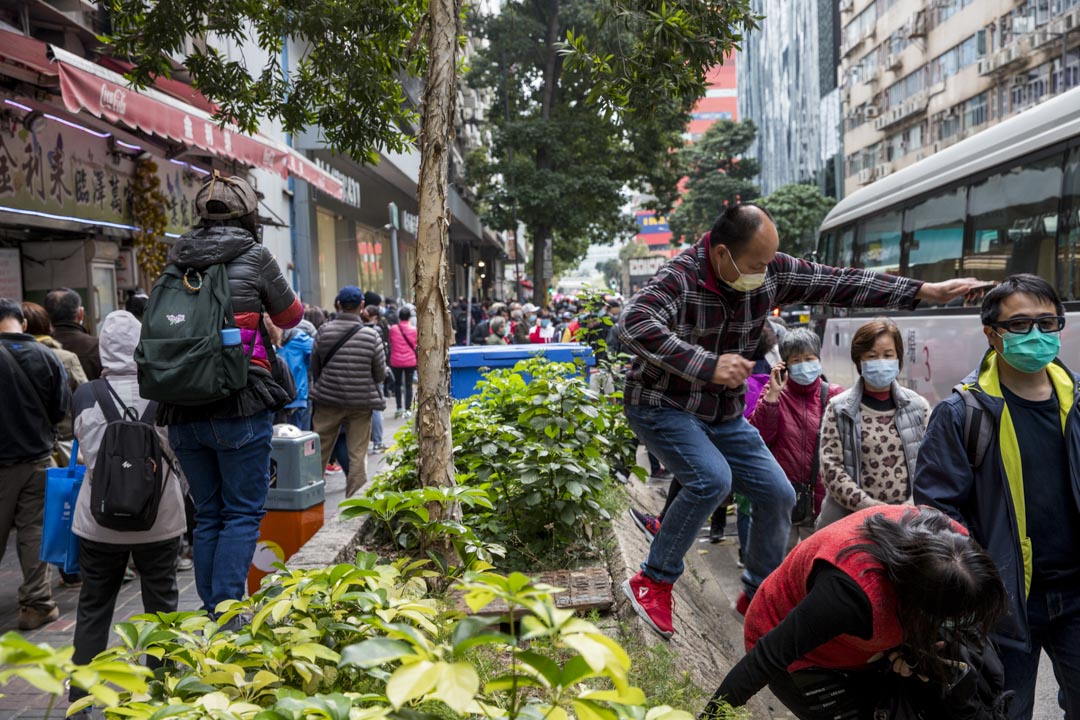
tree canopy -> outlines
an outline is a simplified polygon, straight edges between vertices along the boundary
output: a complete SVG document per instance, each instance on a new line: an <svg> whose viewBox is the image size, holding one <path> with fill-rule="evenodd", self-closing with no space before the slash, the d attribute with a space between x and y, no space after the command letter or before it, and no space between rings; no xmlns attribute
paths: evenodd
<svg viewBox="0 0 1080 720"><path fill-rule="evenodd" d="M678 164L687 177L681 203L667 215L674 242L693 242L710 229L717 218L729 204L754 200L759 196L759 187L752 181L759 171L758 161L744 156L756 137L756 127L752 121L736 122L722 119L709 128L698 142L688 145L678 152Z"/></svg>
<svg viewBox="0 0 1080 720"><path fill-rule="evenodd" d="M759 204L766 208L773 216L780 239L780 251L799 257L813 250L817 231L828 212L836 203L835 199L822 194L816 185L804 184L791 184L781 187L771 194L758 200Z"/></svg>

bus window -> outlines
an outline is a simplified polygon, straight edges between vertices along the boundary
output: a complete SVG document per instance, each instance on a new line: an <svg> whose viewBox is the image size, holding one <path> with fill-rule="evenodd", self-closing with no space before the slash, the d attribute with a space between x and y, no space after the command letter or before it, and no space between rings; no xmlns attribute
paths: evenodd
<svg viewBox="0 0 1080 720"><path fill-rule="evenodd" d="M853 226L847 226L840 231L835 253L829 258L828 263L838 267L863 267L856 261L854 243L855 232Z"/></svg>
<svg viewBox="0 0 1080 720"><path fill-rule="evenodd" d="M903 274L914 278L930 282L937 282L958 277L963 249L964 221L966 206L966 188L958 188L935 196L908 209L905 220L911 232L907 253L907 264Z"/></svg>
<svg viewBox="0 0 1080 720"><path fill-rule="evenodd" d="M818 243L816 249L817 257L817 261L826 264L830 264L834 245L835 231L831 231L819 235Z"/></svg>
<svg viewBox="0 0 1080 720"><path fill-rule="evenodd" d="M902 220L900 212L890 212L871 217L860 223L857 252L861 267L879 272L899 274L900 268L900 250L902 231Z"/></svg>
<svg viewBox="0 0 1080 720"><path fill-rule="evenodd" d="M974 242L970 252L964 254L963 273L983 279L999 281L1008 275L1025 272L1034 273L1053 282L1055 278L1055 255L1057 214L1062 177L1062 157L1057 155L1027 165L1013 168L972 185L970 191L970 210Z"/></svg>
<svg viewBox="0 0 1080 720"><path fill-rule="evenodd" d="M1064 188L1064 213L1059 227L1058 240L1058 289L1064 299L1075 300L1080 296L1080 225L1080 148L1073 148L1069 153L1065 169Z"/></svg>

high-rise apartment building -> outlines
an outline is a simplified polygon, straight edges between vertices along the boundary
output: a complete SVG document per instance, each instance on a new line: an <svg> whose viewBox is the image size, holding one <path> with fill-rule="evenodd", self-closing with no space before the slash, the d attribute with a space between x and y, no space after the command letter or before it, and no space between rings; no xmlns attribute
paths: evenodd
<svg viewBox="0 0 1080 720"><path fill-rule="evenodd" d="M837 196L832 169L840 152L840 100L837 88L839 17L836 0L751 0L751 11L764 17L758 29L746 34L738 58L738 98L741 117L754 121L758 129L757 139L749 152L761 166L758 182L762 194L769 194L785 184L817 181L823 192Z"/></svg>
<svg viewBox="0 0 1080 720"><path fill-rule="evenodd" d="M851 192L1080 83L1080 0L840 0L842 30L840 80L844 128L844 186Z"/></svg>

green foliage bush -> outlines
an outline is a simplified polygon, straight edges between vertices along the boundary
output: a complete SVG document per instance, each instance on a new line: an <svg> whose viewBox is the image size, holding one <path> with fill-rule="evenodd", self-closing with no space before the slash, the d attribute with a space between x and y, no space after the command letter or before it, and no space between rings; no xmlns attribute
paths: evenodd
<svg viewBox="0 0 1080 720"><path fill-rule="evenodd" d="M469 616L428 595L424 579L431 574L424 562L403 561L380 566L374 555L361 553L356 563L305 571L281 572L250 599L231 603L216 623L201 612L145 615L115 626L122 644L105 652L94 663L136 667L144 654L164 661L149 682L98 701L107 718L250 720L361 720L482 717L498 720L691 720L691 714L665 706L651 707L644 691L628 682L632 662L623 648L587 621L554 606L551 587L535 583L523 575L470 572L456 588L470 609L477 611L500 599L511 611L500 626L499 619ZM221 627L240 615L251 620L235 633ZM92 702L89 698L71 707L74 711Z"/></svg>
<svg viewBox="0 0 1080 720"><path fill-rule="evenodd" d="M512 557L544 558L554 547L582 541L584 529L609 518L610 492L616 473L643 472L634 466L635 440L622 415L619 394L602 396L591 390L575 365L536 358L519 362L514 368L490 370L485 377L480 395L456 404L451 415L458 486L485 491L488 501L464 504L462 523L476 534L479 543L505 543ZM396 447L389 456L389 470L377 478L371 497L380 502L418 489L416 467L417 441L411 427L398 433ZM406 550L421 543L415 521L403 516L386 530ZM371 500L360 499L343 502L346 513L370 512Z"/></svg>

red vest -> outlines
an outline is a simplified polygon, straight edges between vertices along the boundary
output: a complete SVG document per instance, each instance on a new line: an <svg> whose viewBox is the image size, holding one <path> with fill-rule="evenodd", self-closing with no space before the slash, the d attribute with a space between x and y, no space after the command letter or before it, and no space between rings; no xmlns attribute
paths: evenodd
<svg viewBox="0 0 1080 720"><path fill-rule="evenodd" d="M849 635L841 635L818 647L789 666L789 672L812 667L840 669L857 669L865 665L881 653L885 653L901 645L903 634L897 613L897 603L893 585L878 572L873 571L881 566L864 552L849 554L842 560L837 557L846 547L863 542L860 536L861 527L869 515L880 514L897 521L907 512L918 509L908 505L885 505L859 511L816 532L796 546L780 566L762 583L746 614L744 632L747 652L761 638L779 624L808 594L806 583L816 561L823 560L838 568L854 580L869 598L873 616L873 635L868 641ZM958 532L967 533L960 525L952 523Z"/></svg>

